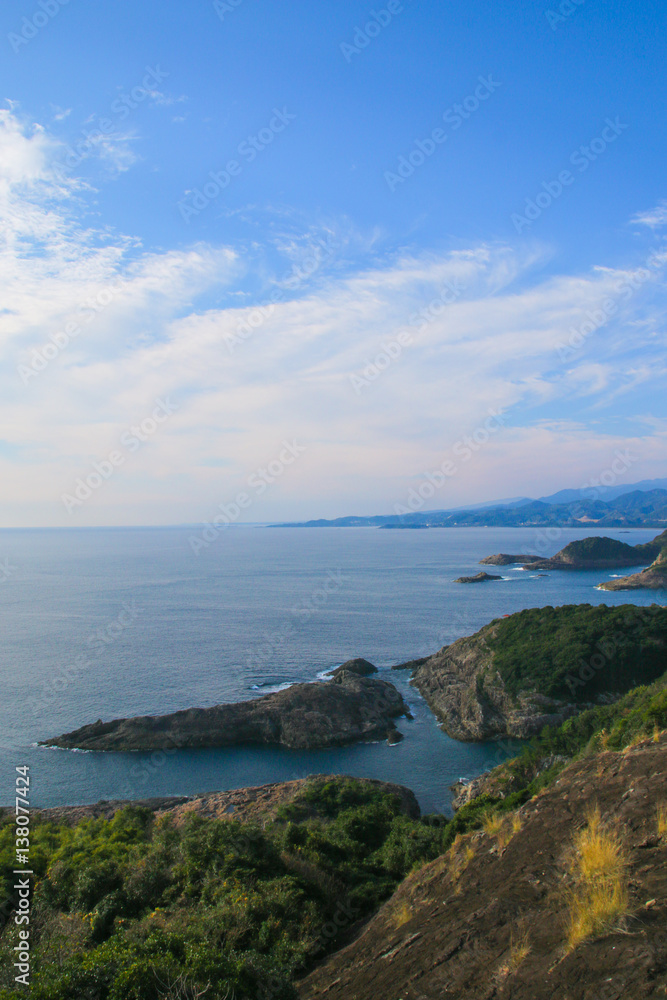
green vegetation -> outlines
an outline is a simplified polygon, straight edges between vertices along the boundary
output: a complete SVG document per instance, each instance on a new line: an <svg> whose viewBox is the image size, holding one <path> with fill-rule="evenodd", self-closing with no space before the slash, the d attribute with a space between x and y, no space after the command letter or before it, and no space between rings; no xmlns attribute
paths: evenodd
<svg viewBox="0 0 667 1000"><path fill-rule="evenodd" d="M36 821L32 831L31 858L36 875L32 925L32 1000L155 1000L159 998L194 997L208 986L206 1000L256 998L287 1000L297 996L291 983L295 974L339 944L354 923L372 913L411 869L442 854L444 830L436 820L412 820L401 813L398 797L347 778L312 783L265 828L191 814L180 827L168 818L157 820L147 809L128 807L109 820L87 820L74 827ZM24 988L14 985L12 967L16 928L10 921L0 943L0 999L24 997ZM0 828L0 857L4 896L11 892L14 827L7 818Z"/></svg>
<svg viewBox="0 0 667 1000"><path fill-rule="evenodd" d="M620 560L620 564L626 564L629 559L638 559L637 553L638 549L626 543L603 536L590 536L585 538L573 541L568 544L559 552L555 558L562 558L566 561L570 558L578 562L592 560Z"/></svg>
<svg viewBox="0 0 667 1000"><path fill-rule="evenodd" d="M86 820L74 826L35 820L31 833L31 863L36 875L31 922L32 1000L224 1000L295 1000L294 979L317 959L340 946L358 922L373 913L409 871L444 854L459 835L492 822L494 814L511 812L553 781L564 765L562 758L544 771L544 759L558 754L568 759L605 749L617 751L667 728L666 609L658 608L583 606L525 611L499 623L494 664L512 690L533 686L553 695L561 691L566 674L582 658L596 674L581 688L586 700L592 700L597 676L607 671L604 688L629 686L633 677L651 678L662 667L660 679L627 692L618 701L588 709L558 727L546 727L519 755L495 771L494 795L482 795L458 811L451 821L437 815L412 820L402 812L399 798L371 785L348 778L315 779L263 826L190 814L178 826L170 816L158 819L147 809L128 806L109 820ZM20 1000L26 991L14 983L13 962L18 929L10 919L0 940L0 1000ZM3 899L12 897L15 826L8 815L0 823L0 873ZM590 657L602 655L602 667Z"/></svg>
<svg viewBox="0 0 667 1000"><path fill-rule="evenodd" d="M547 696L591 703L602 692L623 693L642 683L650 682L661 676L667 664L667 610L657 605L642 607L627 604L615 607L583 604L525 610L495 623L495 633L489 644L493 652L493 667L499 672L509 693L515 696L522 690L535 690ZM577 682L582 677L586 683Z"/></svg>
<svg viewBox="0 0 667 1000"><path fill-rule="evenodd" d="M551 783L570 760L603 750L620 751L637 742L652 738L656 733L667 729L667 672L659 680L650 685L641 686L627 693L616 702L587 710L556 727L546 727L526 745L519 756L501 765L495 772L500 779L494 783L500 795L482 795L458 811L445 832L445 842L449 842L453 834L451 829L454 825L459 833L479 824L484 816L490 809L503 812L515 809ZM553 756L565 758L538 774L540 762ZM504 795L503 786L512 791Z"/></svg>

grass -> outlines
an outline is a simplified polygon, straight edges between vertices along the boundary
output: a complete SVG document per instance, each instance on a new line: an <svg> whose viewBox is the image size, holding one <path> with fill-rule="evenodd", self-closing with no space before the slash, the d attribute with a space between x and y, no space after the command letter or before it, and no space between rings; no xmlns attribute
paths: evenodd
<svg viewBox="0 0 667 1000"><path fill-rule="evenodd" d="M667 801L663 801L657 805L657 831L659 836L662 837L667 836Z"/></svg>
<svg viewBox="0 0 667 1000"><path fill-rule="evenodd" d="M396 909L393 915L393 922L395 927L399 928L407 923L412 918L412 910L407 901L403 901Z"/></svg>
<svg viewBox="0 0 667 1000"><path fill-rule="evenodd" d="M584 941L594 937L598 937L620 926L622 919L628 911L627 871L628 863L627 853L617 833L606 828L602 821L600 811L597 807L589 814L586 826L574 836L574 855L572 866L574 885L570 894L567 933L567 952L571 951Z"/></svg>
<svg viewBox="0 0 667 1000"><path fill-rule="evenodd" d="M516 941L512 932L509 962L509 970L510 974L515 973L523 963L532 950L529 940L528 932L524 931Z"/></svg>

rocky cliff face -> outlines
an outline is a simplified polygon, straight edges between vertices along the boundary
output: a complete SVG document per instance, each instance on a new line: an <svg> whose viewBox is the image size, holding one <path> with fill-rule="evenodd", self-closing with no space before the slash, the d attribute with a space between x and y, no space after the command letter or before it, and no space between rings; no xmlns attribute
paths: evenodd
<svg viewBox="0 0 667 1000"><path fill-rule="evenodd" d="M603 582L600 586L600 590L615 591L639 589L667 590L667 548L665 548L654 562L641 572L617 579Z"/></svg>
<svg viewBox="0 0 667 1000"><path fill-rule="evenodd" d="M411 874L353 942L321 964L299 983L299 1000L399 1000L429 1000L437 998L463 1000L652 1000L665 996L667 978L667 839L659 826L655 793L667 784L667 733L656 742L650 741L620 753L606 752L571 763L550 788L528 802L495 833L478 831L453 844L448 854ZM623 877L628 899L628 917L567 951L566 935L574 837L596 805L606 826L619 832L629 862Z"/></svg>
<svg viewBox="0 0 667 1000"><path fill-rule="evenodd" d="M241 703L185 710L162 716L143 716L90 724L56 738L44 741L42 745L93 750L117 751L223 747L244 744L277 744L292 748L305 749L344 745L360 741L387 739L393 742L400 737L392 720L410 712L397 689L389 682L363 676L341 668L329 683L296 684L285 690Z"/></svg>
<svg viewBox="0 0 667 1000"><path fill-rule="evenodd" d="M524 692L516 700L507 693L502 679L493 667L493 654L488 643L494 636L499 623L492 623L473 636L460 639L433 655L413 671L412 682L422 695L449 735L458 740L485 740L506 736L524 738L537 734L546 724L559 725L567 718L581 710L581 706L565 703L536 693Z"/></svg>

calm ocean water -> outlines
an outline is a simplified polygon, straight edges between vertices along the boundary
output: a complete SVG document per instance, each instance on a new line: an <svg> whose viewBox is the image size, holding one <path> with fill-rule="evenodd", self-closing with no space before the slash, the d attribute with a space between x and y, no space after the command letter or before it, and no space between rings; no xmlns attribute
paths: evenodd
<svg viewBox="0 0 667 1000"><path fill-rule="evenodd" d="M30 765L35 806L92 802L102 799L188 794L296 778L319 772L348 773L405 783L415 790L425 811L449 811L449 785L461 776L472 777L505 757L508 747L456 743L443 734L403 673L385 673L392 664L431 652L499 616L529 607L573 603L665 603L666 593L604 593L594 586L611 573L553 573L541 578L507 567L503 583L469 586L455 585L454 578L479 571L478 560L497 551L532 551L537 540L533 529L464 528L423 530L230 528L196 557L190 548L191 529L182 528L0 530L0 616L2 627L0 674L0 803L12 801L15 765ZM353 656L367 657L402 689L416 717L398 724L406 739L394 747L378 744L309 752L267 748L245 748L148 754L86 753L38 748L36 742L101 718L164 713L184 708L246 699L292 681L313 681L326 670ZM648 541L657 530L609 531L603 533L630 543ZM547 554L590 531L561 530Z"/></svg>

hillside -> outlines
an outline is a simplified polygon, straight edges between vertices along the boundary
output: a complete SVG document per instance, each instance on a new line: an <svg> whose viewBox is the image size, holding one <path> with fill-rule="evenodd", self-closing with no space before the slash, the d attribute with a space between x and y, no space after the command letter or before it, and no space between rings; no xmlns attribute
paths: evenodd
<svg viewBox="0 0 667 1000"><path fill-rule="evenodd" d="M557 569L602 569L642 565L650 559L645 552L624 542L604 536L591 536L572 541L551 558L527 561L527 568L540 570Z"/></svg>
<svg viewBox="0 0 667 1000"><path fill-rule="evenodd" d="M381 997L409 1000L450 996L459 1000L598 1000L639 1000L664 997L667 978L667 831L665 813L656 806L656 790L667 787L667 733L655 741L646 741L623 753L605 752L571 763L553 785L512 814L489 819L484 829L455 841L447 854L410 875L351 945L334 955L300 983L300 1000L377 1000Z"/></svg>
<svg viewBox="0 0 667 1000"><path fill-rule="evenodd" d="M601 696L615 696L641 683L648 683L664 673L667 653L667 609L660 607L570 605L557 608L529 609L491 623L472 636L460 639L420 663L413 671L412 681L453 738L474 740L508 736L526 737L537 733L547 724L558 724Z"/></svg>

